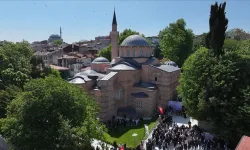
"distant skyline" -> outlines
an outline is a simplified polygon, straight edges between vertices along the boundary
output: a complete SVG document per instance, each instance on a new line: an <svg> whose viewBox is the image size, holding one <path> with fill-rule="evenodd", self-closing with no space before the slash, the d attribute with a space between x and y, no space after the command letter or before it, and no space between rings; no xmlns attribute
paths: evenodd
<svg viewBox="0 0 250 150"><path fill-rule="evenodd" d="M208 25L211 4L215 4L215 0L205 0L201 1L197 0L157 0L159 1L140 0L136 1L132 0L123 1L119 0L105 1L93 1L77 0L73 1L65 0L53 0L49 1L43 0L1 0L0 4L1 7L0 12L1 23L0 24L0 40L6 40L16 42L24 39L30 42L36 41L47 40L51 34L60 34L60 26L62 29L62 36L65 42L69 43L74 42L93 39L97 36L105 36L110 34L113 12L115 6L118 27L118 31L121 32L127 28L140 32L147 36L153 36L158 35L159 31L163 29L171 23L176 21L177 19L182 18L187 22L187 28L192 29L195 34L200 34L209 30L209 23ZM236 28L240 28L246 31L250 31L250 20L249 13L250 1L244 0L227 0L226 16L229 20L228 29ZM217 1L220 2L224 2L221 0Z"/></svg>

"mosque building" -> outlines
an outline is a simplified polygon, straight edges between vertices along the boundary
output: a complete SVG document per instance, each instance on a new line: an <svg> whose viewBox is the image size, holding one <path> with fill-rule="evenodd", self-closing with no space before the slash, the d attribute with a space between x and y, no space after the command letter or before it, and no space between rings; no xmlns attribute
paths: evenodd
<svg viewBox="0 0 250 150"><path fill-rule="evenodd" d="M110 63L108 59L103 57L99 57L93 60L91 64L91 70L86 70L77 74L69 80L69 83L78 85L91 96L96 100L100 108L98 117L103 121L106 121L112 118L112 116L124 116L148 118L152 116L159 106L163 107L167 106L169 100L171 100L176 91L180 74L180 68L173 62L168 62L162 65L158 60L152 56L152 46L148 43L146 39L139 35L132 35L128 37L118 46L118 39L119 33L117 30L117 23L115 11L114 12L112 26L112 31L110 32L112 51L112 60Z"/></svg>
<svg viewBox="0 0 250 150"><path fill-rule="evenodd" d="M55 41L59 40L63 42L62 35L62 31L60 26L60 35L56 34L54 34L50 35L49 40L48 38L48 43L53 43Z"/></svg>

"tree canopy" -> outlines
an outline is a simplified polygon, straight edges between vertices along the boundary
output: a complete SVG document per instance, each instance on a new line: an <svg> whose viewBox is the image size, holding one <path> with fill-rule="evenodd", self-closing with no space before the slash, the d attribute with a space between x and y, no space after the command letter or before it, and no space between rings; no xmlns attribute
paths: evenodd
<svg viewBox="0 0 250 150"><path fill-rule="evenodd" d="M209 24L210 29L208 34L206 38L206 46L207 48L212 50L215 56L217 56L217 57L223 54L224 53L223 49L224 41L226 37L226 33L228 23L228 19L226 18L225 13L226 2L222 3L223 4L218 5L217 1L214 5L211 5L211 9L210 13Z"/></svg>
<svg viewBox="0 0 250 150"><path fill-rule="evenodd" d="M177 63L177 65L181 67L187 57L192 53L193 41L194 36L192 30L188 29L186 29L186 24L184 20L185 19L178 19L176 22L168 24L170 25L159 32L159 40L160 48L165 58L167 58Z"/></svg>
<svg viewBox="0 0 250 150"><path fill-rule="evenodd" d="M187 109L187 113L191 116L199 120L204 120L210 122L213 127L213 132L221 137L229 140L232 144L236 145L242 135L250 135L250 130L248 127L250 122L249 118L250 114L250 101L249 97L250 93L250 59L249 55L246 55L246 51L242 50L235 45L235 43L230 40L224 43L224 35L221 31L215 30L220 33L213 31L208 37L208 41L210 41L210 45L209 49L202 47L193 53L185 62L182 68L182 73L179 82L180 84L177 89L179 95L182 99L182 103ZM211 35L218 35L221 39L215 41ZM225 21L225 17L219 17L215 20L221 19ZM221 30L225 32L225 26L222 25ZM214 7L210 8L214 10ZM224 12L220 13L224 15Z"/></svg>
<svg viewBox="0 0 250 150"><path fill-rule="evenodd" d="M159 58L159 59L163 58L162 52L160 48L160 45L159 44L154 48L153 53L154 57Z"/></svg>
<svg viewBox="0 0 250 150"><path fill-rule="evenodd" d="M109 46L101 50L100 51L98 55L106 58L110 61L111 61L111 45L109 45Z"/></svg>
<svg viewBox="0 0 250 150"><path fill-rule="evenodd" d="M14 85L20 87L22 87L30 78L29 73L30 75L31 69L30 60L33 54L32 50L29 46L29 43L28 43L24 41L19 43L14 43L8 42L4 44L0 48L0 80L2 81L2 85L6 87L10 85ZM4 89L4 87L0 87L0 89Z"/></svg>
<svg viewBox="0 0 250 150"><path fill-rule="evenodd" d="M206 39L207 33L202 33L204 34L199 35L194 38L193 45L193 52L197 50L201 47L205 47L206 45Z"/></svg>
<svg viewBox="0 0 250 150"><path fill-rule="evenodd" d="M56 40L52 43L56 45L60 45L64 42L61 40Z"/></svg>
<svg viewBox="0 0 250 150"><path fill-rule="evenodd" d="M22 89L23 89L23 85L28 82L31 78L43 78L48 75L52 74L58 77L59 76L59 72L48 67L45 67L43 61L40 59L34 56L33 55L32 49L30 47L28 42L24 41L17 43L15 43L4 41L2 46L0 46L0 102L0 118L5 117L6 109L7 105L14 99L18 92Z"/></svg>
<svg viewBox="0 0 250 150"><path fill-rule="evenodd" d="M140 35L140 33L136 31L130 30L132 29L125 29L124 31L119 34L118 43L119 46L128 36L133 35Z"/></svg>
<svg viewBox="0 0 250 150"><path fill-rule="evenodd" d="M27 150L42 149L58 149L62 150L75 149L90 149L90 142L92 138L102 139L102 135L105 130L104 126L100 125L98 120L95 118L98 110L96 103L90 97L83 93L82 89L73 85L72 85L61 79L53 76L49 76L44 79L34 79L25 84L23 93L18 95L9 105L7 111L7 117L0 120L1 133L7 140L13 149Z"/></svg>

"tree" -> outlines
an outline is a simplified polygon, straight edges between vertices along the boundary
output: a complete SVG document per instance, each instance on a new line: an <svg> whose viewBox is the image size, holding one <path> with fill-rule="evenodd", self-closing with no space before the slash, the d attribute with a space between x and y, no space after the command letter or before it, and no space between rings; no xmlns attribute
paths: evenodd
<svg viewBox="0 0 250 150"><path fill-rule="evenodd" d="M250 100L248 96L250 93L250 71L249 67L250 63L250 57L239 53L235 51L228 52L223 55L221 59L216 59L211 51L210 51L205 48L201 48L189 57L185 62L182 68L183 72L179 81L180 83L177 89L179 95L182 99L182 103L187 109L187 113L191 116L199 120L209 121L213 126L214 132L222 137L230 140L231 142L238 141L242 135L249 135L250 131L247 127L250 122L249 118L250 112Z"/></svg>
<svg viewBox="0 0 250 150"><path fill-rule="evenodd" d="M100 124L96 118L97 110L97 104L87 95L83 93L82 89L74 85L72 85L61 79L53 76L49 76L44 79L35 79L25 84L23 93L18 95L9 105L7 111L7 117L0 120L1 133L7 140L13 149L27 150L42 149L57 149L61 150L76 149L90 149L90 143L93 138L102 139L103 133L105 131L105 127Z"/></svg>
<svg viewBox="0 0 250 150"><path fill-rule="evenodd" d="M159 43L154 49L153 52L154 57L158 58L159 59L163 58L162 51L160 49Z"/></svg>
<svg viewBox="0 0 250 150"><path fill-rule="evenodd" d="M22 91L21 89L15 86L10 85L8 88L7 86L5 90L0 90L0 118L5 118L6 116L6 108L9 103Z"/></svg>
<svg viewBox="0 0 250 150"><path fill-rule="evenodd" d="M32 69L31 74L30 74L33 79L40 78L44 78L49 75L53 75L57 77L60 77L60 72L48 66L45 66L45 65L42 59L40 58L42 57L32 56L30 62L30 63L32 67L31 67Z"/></svg>
<svg viewBox="0 0 250 150"><path fill-rule="evenodd" d="M239 50L240 46L240 42L234 39L225 39L223 47L223 51L228 51L226 52L233 51Z"/></svg>
<svg viewBox="0 0 250 150"><path fill-rule="evenodd" d="M214 5L211 5L211 7L209 23L210 30L206 38L206 46L207 48L212 50L215 56L217 56L217 57L223 54L224 53L223 49L224 41L226 36L225 31L226 33L228 23L228 19L225 16L225 12L226 2L223 3L218 6L218 5L217 1Z"/></svg>
<svg viewBox="0 0 250 150"><path fill-rule="evenodd" d="M250 71L249 67L250 63L250 57L244 51L231 49L223 51L220 46L225 42L218 39L218 43L212 39L210 50L203 47L198 50L186 60L182 68L182 74L179 82L180 84L177 89L179 95L182 99L182 102L186 109L189 115L199 120L209 121L212 125L214 133L225 139L228 139L235 147L242 135L250 135L250 129L247 127L250 122L249 118L250 114L250 101L249 97L250 93ZM214 32L209 36L221 34L222 40L224 35L220 30L218 34ZM225 16L218 19L224 20ZM221 31L225 31L223 27ZM214 10L214 7L210 8Z"/></svg>
<svg viewBox="0 0 250 150"><path fill-rule="evenodd" d="M181 67L185 60L191 53L192 52L193 40L194 36L192 31L190 29L186 29L186 24L184 20L182 19L178 19L175 23L171 23L169 26L164 29L160 31L159 36L159 40L160 48L165 58L167 58L177 63L177 65Z"/></svg>
<svg viewBox="0 0 250 150"><path fill-rule="evenodd" d="M27 42L24 41L19 43L14 44L16 43L7 42L0 47L0 79L2 82L3 87L0 88L4 90L4 87L8 87L10 85L15 85L21 88L30 78L29 73L30 75L31 69L30 60L33 53L32 50Z"/></svg>
<svg viewBox="0 0 250 150"><path fill-rule="evenodd" d="M133 35L140 35L140 33L136 31L130 30L132 29L125 29L124 31L119 34L118 43L119 46L128 36Z"/></svg>
<svg viewBox="0 0 250 150"><path fill-rule="evenodd" d="M59 45L60 45L64 42L61 40L56 40L52 42L54 43L52 44Z"/></svg>
<svg viewBox="0 0 250 150"><path fill-rule="evenodd" d="M194 38L193 45L193 52L194 52L200 48L201 47L205 47L206 45L206 39L207 33L202 33L204 34L199 35Z"/></svg>
<svg viewBox="0 0 250 150"><path fill-rule="evenodd" d="M104 57L108 59L110 62L111 60L111 46L109 43L109 46L101 50L100 51L98 55L102 57Z"/></svg>

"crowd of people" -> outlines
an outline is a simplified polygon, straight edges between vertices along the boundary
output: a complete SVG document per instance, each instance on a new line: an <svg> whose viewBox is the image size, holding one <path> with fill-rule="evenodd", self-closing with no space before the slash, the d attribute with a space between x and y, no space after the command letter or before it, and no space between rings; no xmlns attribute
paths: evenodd
<svg viewBox="0 0 250 150"><path fill-rule="evenodd" d="M191 126L191 122L189 120L189 126L178 126L174 121L173 123L171 115L166 114L159 116L161 117L160 122L155 129L152 134L152 137L147 140L146 145L146 150L153 150L157 147L161 150L192 150L229 150L228 145L228 143L221 139L216 137L211 138L207 138L204 132L196 125L195 124L192 128Z"/></svg>
<svg viewBox="0 0 250 150"><path fill-rule="evenodd" d="M126 116L118 118L119 117L114 117L113 115L112 119L106 122L105 123L109 129L110 127L112 128L116 128L120 126L125 126L123 127L130 126L135 126L143 119L135 119L127 118Z"/></svg>

